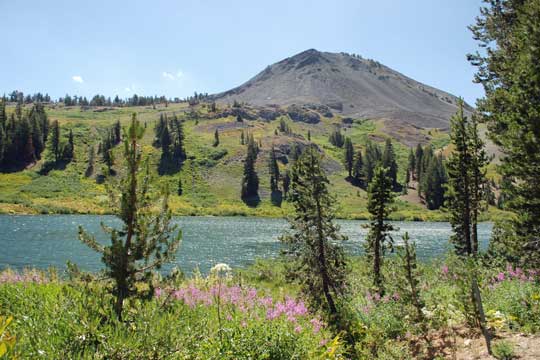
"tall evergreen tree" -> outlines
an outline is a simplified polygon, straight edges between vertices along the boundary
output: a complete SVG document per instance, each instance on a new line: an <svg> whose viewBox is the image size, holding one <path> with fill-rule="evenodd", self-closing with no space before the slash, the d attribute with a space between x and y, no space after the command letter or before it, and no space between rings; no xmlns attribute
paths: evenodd
<svg viewBox="0 0 540 360"><path fill-rule="evenodd" d="M86 177L90 177L93 173L94 172L95 160L95 154L94 147L93 145L89 145L88 148L88 156L87 167L85 171L85 175Z"/></svg>
<svg viewBox="0 0 540 360"><path fill-rule="evenodd" d="M291 179L289 170L287 169L284 174L282 178L282 181L283 195L286 200L288 197Z"/></svg>
<svg viewBox="0 0 540 360"><path fill-rule="evenodd" d="M219 137L219 132L217 128L216 129L214 133L214 139L213 146L216 147L218 146L220 142Z"/></svg>
<svg viewBox="0 0 540 360"><path fill-rule="evenodd" d="M414 178L420 183L421 178L420 177L422 172L423 154L423 149L421 145L422 144L417 144L417 146L415 150L415 161Z"/></svg>
<svg viewBox="0 0 540 360"><path fill-rule="evenodd" d="M364 163L364 175L366 183L370 183L374 175L374 170L381 160L382 155L379 146L371 141L367 140L366 147Z"/></svg>
<svg viewBox="0 0 540 360"><path fill-rule="evenodd" d="M333 319L338 311L337 299L343 294L346 284L346 266L344 252L342 246L337 242L346 239L339 232L339 227L334 223L335 215L334 205L335 200L328 190L329 182L321 166L319 156L314 146L309 146L293 166L291 174L291 192L290 197L296 213L289 221L291 228L290 232L281 237L281 241L287 245L287 254L294 259L294 271L300 282L302 291L308 296L314 306L326 310Z"/></svg>
<svg viewBox="0 0 540 360"><path fill-rule="evenodd" d="M244 164L244 173L242 181L241 197L245 202L254 203L258 203L258 193L259 181L258 176L256 172L255 165L258 153L258 148L256 143L251 134L248 138L248 144L246 158Z"/></svg>
<svg viewBox="0 0 540 360"><path fill-rule="evenodd" d="M154 204L151 200L149 167L146 165L142 175L139 175L142 163L142 155L139 142L143 135L144 129L136 119L134 114L130 126L124 135L124 155L126 170L126 174L117 187L109 192L115 213L123 223L122 227L118 229L102 225L103 229L111 236L111 245L103 246L79 226L79 236L82 242L94 250L102 254L102 260L106 267L106 273L114 282L114 294L116 298L114 309L119 319L122 318L124 300L137 292L136 281L146 280L150 283L150 291L153 291L150 270L160 267L174 258L181 239L181 232L176 232L176 226L170 224L172 214L168 206L168 193L165 189L160 212L154 210Z"/></svg>
<svg viewBox="0 0 540 360"><path fill-rule="evenodd" d="M355 179L358 183L362 183L363 176L364 172L363 167L364 167L362 153L361 149L358 149L354 161L353 171L353 175Z"/></svg>
<svg viewBox="0 0 540 360"><path fill-rule="evenodd" d="M371 260L373 268L373 283L376 291L378 291L381 296L384 292L384 281L382 271L384 257L387 250L393 250L393 240L389 233L395 228L386 221L392 210L392 204L394 200L392 189L392 180L387 176L388 170L379 165L375 170L373 178L368 188L368 210L371 215L369 226L369 232L366 239L365 246L365 250L368 257Z"/></svg>
<svg viewBox="0 0 540 360"><path fill-rule="evenodd" d="M269 164L270 184L271 192L277 192L279 189L278 182L279 184L280 174L279 167L277 161L274 147L272 147L270 154L269 160Z"/></svg>
<svg viewBox="0 0 540 360"><path fill-rule="evenodd" d="M345 140L344 147L344 163L348 173L348 178L352 178L353 167L354 163L354 150L353 145L351 140L347 137Z"/></svg>
<svg viewBox="0 0 540 360"><path fill-rule="evenodd" d="M538 51L540 47L540 3L535 0L511 1L502 1L488 0L485 4L475 24L470 27L481 51L468 56L470 61L478 70L474 80L483 85L486 96L477 102L477 107L488 126L489 137L498 145L503 154L499 171L510 180L505 190L508 199L505 208L514 212L515 216L508 220L503 228L499 229L502 239L513 239L509 244L515 249L522 263L528 267L535 268L540 266L540 184L538 180L538 170L540 166L540 133L538 125L540 120L538 110L540 106L540 63Z"/></svg>
<svg viewBox="0 0 540 360"><path fill-rule="evenodd" d="M410 177L409 180L415 179L415 175L414 174L416 167L416 159L415 154L412 148L411 147L408 157L408 164L407 169ZM408 180L407 183L409 182Z"/></svg>
<svg viewBox="0 0 540 360"><path fill-rule="evenodd" d="M444 204L445 194L445 186L447 182L447 177L445 168L444 168L442 155L437 156L433 156L430 158L430 162L425 171L422 178L422 187L425 199L428 209L432 210L439 209Z"/></svg>
<svg viewBox="0 0 540 360"><path fill-rule="evenodd" d="M385 143L385 147L383 152L381 162L382 160L382 166L387 169L387 176L391 178L392 184L392 189L398 189L397 175L398 169L396 158L391 139L388 138Z"/></svg>
<svg viewBox="0 0 540 360"><path fill-rule="evenodd" d="M451 238L457 254L464 257L470 265L471 301L474 305L475 315L484 336L489 354L491 354L491 335L487 326L476 272L478 251L477 224L478 215L481 210L480 204L483 193L482 184L485 180L483 170L487 162L482 142L479 137L476 120L469 121L463 111L463 102L460 98L458 111L451 119L451 141L455 148L447 163L449 182L449 198L450 220L454 233Z"/></svg>
<svg viewBox="0 0 540 360"><path fill-rule="evenodd" d="M51 127L51 134L49 142L49 150L51 154L53 157L55 163L56 163L60 160L61 154L60 132L60 128L59 124L57 120L54 120Z"/></svg>

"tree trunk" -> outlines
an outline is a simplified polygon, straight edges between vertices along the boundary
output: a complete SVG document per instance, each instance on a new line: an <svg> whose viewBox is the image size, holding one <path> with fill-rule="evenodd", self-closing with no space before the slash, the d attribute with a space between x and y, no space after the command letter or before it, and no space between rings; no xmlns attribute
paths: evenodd
<svg viewBox="0 0 540 360"><path fill-rule="evenodd" d="M490 355L492 354L491 345L491 334L488 328L487 329L487 324L483 307L481 295L478 285L476 274L475 272L472 277L472 289L473 297L475 301L475 308L476 312L480 325L480 327L486 343L487 350Z"/></svg>

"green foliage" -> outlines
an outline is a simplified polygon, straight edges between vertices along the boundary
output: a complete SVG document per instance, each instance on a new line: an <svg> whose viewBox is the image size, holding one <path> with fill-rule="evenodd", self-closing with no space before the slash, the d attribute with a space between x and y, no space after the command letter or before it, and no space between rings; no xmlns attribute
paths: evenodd
<svg viewBox="0 0 540 360"><path fill-rule="evenodd" d="M337 299L345 292L346 267L343 249L339 241L347 239L339 233L339 228L334 222L335 214L334 205L334 199L327 190L329 182L321 166L319 155L315 147L310 145L294 165L291 172L291 193L288 200L293 204L295 211L294 217L289 218L290 231L279 239L287 246L287 254L295 261L291 268L296 280L300 283L303 293L307 295L314 305L327 311L334 321L338 311Z"/></svg>
<svg viewBox="0 0 540 360"><path fill-rule="evenodd" d="M349 137L348 139L348 136L345 140L344 147L344 161L345 167L348 173L348 177L351 178L352 176L353 167L354 163L354 150L353 145Z"/></svg>
<svg viewBox="0 0 540 360"><path fill-rule="evenodd" d="M103 230L111 235L111 246L103 246L79 226L79 234L81 241L94 250L102 254L102 260L107 268L106 274L115 281L114 292L116 299L114 308L118 318L122 318L124 300L134 294L136 281L143 279L149 279L151 269L160 268L162 264L174 259L181 237L181 231L174 235L176 227L170 225L172 214L168 207L168 190L165 191L160 212L156 215L151 201L149 172L146 164L146 170L140 177L139 172L141 166L142 154L137 143L143 136L144 130L140 125L133 113L132 121L124 136L124 156L126 168L126 174L117 187L110 187L109 192L115 213L122 221L123 225L120 230L102 225Z"/></svg>
<svg viewBox="0 0 540 360"><path fill-rule="evenodd" d="M486 97L478 101L478 108L488 126L489 136L500 148L504 154L499 170L502 176L509 179L504 190L507 194L506 208L517 213L505 228L506 238L512 238L515 243L514 249L521 249L519 256L521 262L529 266L536 267L540 266L540 242L538 238L540 231L540 183L538 179L538 170L540 166L540 133L538 129L540 101L538 94L540 90L540 66L538 50L540 46L540 4L537 0L517 1L499 1L489 0L474 25L470 27L482 51L468 56L471 63L478 68L475 80L483 85Z"/></svg>
<svg viewBox="0 0 540 360"><path fill-rule="evenodd" d="M493 344L493 355L496 359L503 360L511 360L517 358L516 354L515 353L515 349L513 344L507 341L503 340L499 341L498 341Z"/></svg>
<svg viewBox="0 0 540 360"><path fill-rule="evenodd" d="M337 128L330 134L329 138L329 142L333 145L339 148L343 147L343 146L345 142L345 138L343 134L341 132L339 128Z"/></svg>
<svg viewBox="0 0 540 360"><path fill-rule="evenodd" d="M382 166L387 169L387 176L391 179L392 183L392 189L394 190L398 188L397 176L398 168L396 161L396 157L392 143L391 139L386 139L385 145L381 160Z"/></svg>
<svg viewBox="0 0 540 360"><path fill-rule="evenodd" d="M364 245L366 254L373 264L373 284L377 292L383 295L384 289L382 273L383 260L387 250L393 250L393 240L389 233L394 230L394 226L385 221L393 209L391 206L394 199L392 191L392 181L387 175L387 169L379 166L375 169L373 178L368 189L368 210L371 215L369 226L369 231Z"/></svg>
<svg viewBox="0 0 540 360"><path fill-rule="evenodd" d="M259 187L259 179L255 167L255 163L257 159L258 151L259 151L258 146L254 139L252 133L248 137L248 144L246 158L244 164L244 174L242 182L241 194L241 198L247 203L252 204L257 204L259 201L258 189Z"/></svg>

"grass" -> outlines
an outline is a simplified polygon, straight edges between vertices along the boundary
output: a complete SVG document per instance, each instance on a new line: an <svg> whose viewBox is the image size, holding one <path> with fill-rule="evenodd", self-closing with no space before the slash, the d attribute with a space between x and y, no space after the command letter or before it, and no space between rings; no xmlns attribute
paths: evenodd
<svg viewBox="0 0 540 360"><path fill-rule="evenodd" d="M223 277L212 275L205 277L197 273L187 277L175 272L166 277L154 276L152 282L153 290L145 283L138 284L138 295L127 302L123 323L117 320L111 307L110 282L94 279L100 275L87 276L75 273L69 278L59 276L56 271L42 272L31 269L19 274L9 270L0 272L0 316L13 319L7 330L17 341L10 354L22 358L133 359L138 358L195 359L339 359L346 351L355 358L420 359L451 357L456 350L454 343L455 337L476 337L467 321L468 311L463 305L468 289L460 279L465 275L458 259L451 256L419 265L419 286L424 318L419 322L407 292L400 263L396 257L388 257L384 268L386 295L380 296L371 290L370 266L365 258L349 258L349 293L339 301L354 329L354 343L347 345L342 336L324 323L324 315L316 312L302 296L296 283L286 276L288 262L281 259L259 261L245 269L233 269L232 275ZM483 266L480 272L480 284L489 326L498 338L494 344L496 358L509 359L519 354L506 337L516 333L533 334L540 332L540 274L509 267Z"/></svg>
<svg viewBox="0 0 540 360"><path fill-rule="evenodd" d="M281 217L290 213L291 205L284 201L281 207L274 206L270 199L267 154L273 143L282 140L282 136L273 134L279 124L280 118L270 122L248 121L237 123L234 117L207 120L187 119L184 123L187 153L190 158L183 166L179 173L160 177L159 182L168 183L172 193L171 207L175 215L216 215ZM96 183L94 178L101 170L100 156L96 155L95 171L92 177L85 179L89 146L96 146L106 129L118 120L124 125L129 123L133 111L147 128L142 142L144 152L150 159L151 167L156 175L161 151L152 147L154 125L161 112L176 113L182 116L190 108L185 104L171 104L167 107L160 105L155 109L149 107L116 108L105 111L82 110L78 107L50 106L46 109L50 120L58 120L62 126L64 138L69 128L73 131L75 140L75 159L64 169L53 170L46 176L38 174L44 160L27 170L10 174L0 173L0 213L34 214L39 213L90 213L101 214L109 212L103 199L106 195L104 186ZM306 138L309 129L313 141L324 153L325 161L333 166L329 174L332 192L336 194L340 206L339 217L350 219L367 219L367 197L365 191L354 186L345 180L347 174L342 165L343 159L342 150L331 145L327 138L335 126L341 123L341 117L323 118L319 124L308 124L287 120L293 132ZM259 175L261 203L256 207L249 207L240 200L240 192L245 146L240 144L240 135L243 130L251 133L262 142L263 150L255 166ZM385 139L384 129L379 121L367 120L357 121L343 131L346 136L350 137L355 145L363 147L368 138ZM423 206L398 200L396 211L392 216L397 220L447 220L446 214L441 211L429 211ZM404 180L408 151L406 146L394 141L399 169L398 180ZM438 132L432 136L435 147L443 146L448 135ZM218 147L212 147L216 127L220 129L220 143ZM183 184L183 196L175 195L179 177ZM121 159L121 145L113 150L117 159ZM113 167L121 173L121 166L117 164ZM500 216L498 212L488 212L488 218L493 214ZM287 167L280 163L281 171ZM46 149L42 158L48 157ZM8 107L8 112L14 111L12 107ZM201 114L207 109L199 108Z"/></svg>

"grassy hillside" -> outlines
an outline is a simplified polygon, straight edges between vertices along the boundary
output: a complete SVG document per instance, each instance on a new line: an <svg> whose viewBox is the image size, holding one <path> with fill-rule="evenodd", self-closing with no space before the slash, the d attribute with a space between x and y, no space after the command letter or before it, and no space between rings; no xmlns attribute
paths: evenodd
<svg viewBox="0 0 540 360"><path fill-rule="evenodd" d="M21 172L0 174L0 213L19 213L26 214L49 213L83 213L102 214L108 212L105 186L97 183L95 178L101 167L101 156L96 155L95 173L88 177L84 175L88 161L88 146L96 146L107 129L118 120L124 125L129 121L133 111L147 128L142 142L145 154L149 155L152 171L156 174L161 151L153 147L154 127L160 113L178 114L184 121L188 159L177 174L161 176L159 182L164 183L168 182L172 191L171 206L176 215L232 215L280 217L290 212L291 208L287 202L283 202L281 207L272 205L270 198L270 188L267 162L269 151L273 144L277 147L295 143L305 143L309 129L312 142L316 144L324 155L324 163L339 204L339 216L345 218L367 218L367 192L346 182L346 172L342 164L343 151L328 143L328 136L337 125L342 126L342 132L351 139L356 147L362 147L368 138L381 143L386 137L387 127L384 122L364 119L345 125L340 117L322 118L318 124L296 123L285 117L293 134L275 134L281 118L271 121L258 120L238 122L234 116L210 119L207 107L202 105L191 108L186 103L167 106L94 109L83 110L79 107L49 106L46 110L50 120L59 120L63 135L67 135L67 129L72 129L75 137L75 160L62 169L54 169L46 175L40 174L44 159ZM241 131L250 132L262 145L256 166L260 181L261 203L256 207L248 207L240 200L240 187L246 148L240 144ZM443 211L429 211L411 195L397 200L397 211L392 215L396 219L421 220L444 220L446 216ZM421 135L439 148L448 144L448 135L437 131L427 130ZM408 147L396 141L394 143L400 169L399 178L403 180L408 151ZM183 182L183 195L178 197L175 193L179 177ZM217 128L220 134L220 145L213 148L214 133ZM114 150L117 159L121 159L121 147L117 146ZM492 210L488 216L492 218L497 215L498 211ZM122 172L119 160L114 169ZM291 165L279 164L282 170ZM8 107L8 113L14 111L14 107ZM48 156L46 149L43 158Z"/></svg>

